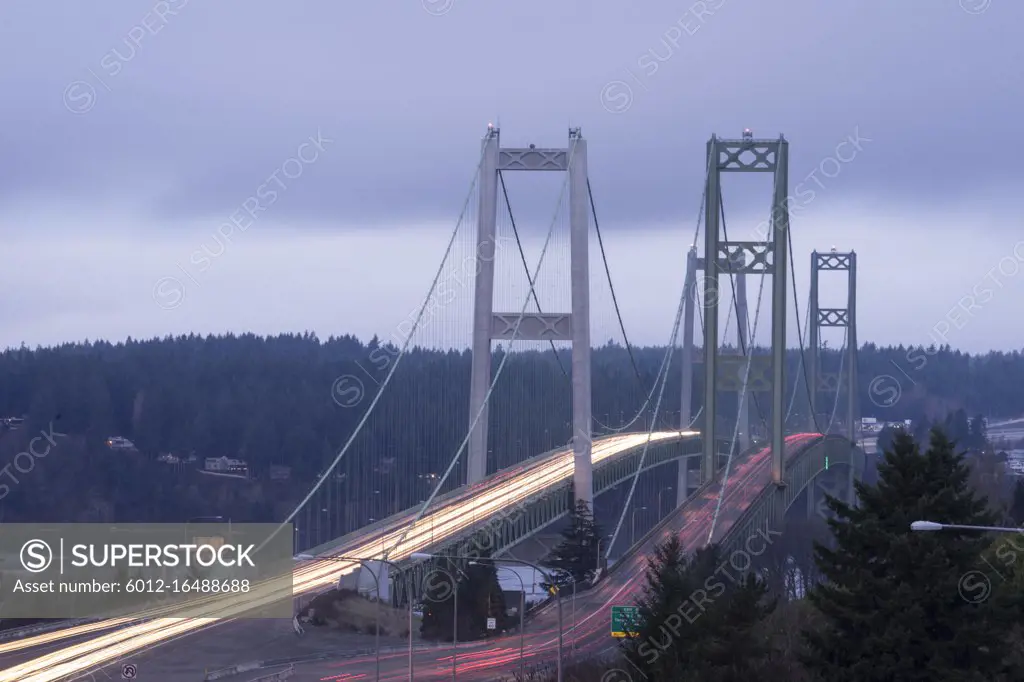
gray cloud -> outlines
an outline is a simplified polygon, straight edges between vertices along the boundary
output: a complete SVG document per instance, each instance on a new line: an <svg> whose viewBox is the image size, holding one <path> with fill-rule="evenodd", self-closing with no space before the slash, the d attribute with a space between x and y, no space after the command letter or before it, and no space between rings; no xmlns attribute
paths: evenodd
<svg viewBox="0 0 1024 682"><path fill-rule="evenodd" d="M352 221L450 215L475 161L479 137L487 120L500 116L508 145L522 139L563 145L568 124L582 125L592 147L592 177L607 198L609 215L661 221L679 216L679 193L700 193L703 146L710 132L733 137L745 126L769 137L784 131L792 142L794 176L811 167L857 126L877 146L843 178L843 192L887 200L917 196L926 201L1006 181L1020 172L1013 160L980 141L982 131L1012 131L1017 123L1021 49L1011 33L1024 8L1002 2L975 16L955 6L861 2L856 9L803 0L779 8L745 0L709 0L689 6L664 0L628 10L614 3L453 4L444 16L432 16L416 2L393 6L319 2L291 8L268 2L201 4L191 0L169 0L149 7L127 2L55 12L36 3L9 2L2 11L7 33L0 54L19 64L0 83L12 96L0 117L7 133L3 192L132 192L133 179L159 179L166 188L153 210L172 218L216 212L243 198L309 133L321 127L339 141L336 155L297 184L281 214ZM618 78L631 89L629 108L616 116L601 106L602 87ZM75 115L65 108L65 86L76 82L66 103L90 111Z"/></svg>
<svg viewBox="0 0 1024 682"><path fill-rule="evenodd" d="M1021 183L1021 167L1005 149L1015 138L1022 101L1018 83L1024 52L1016 33L1024 18L1024 5L980 0L922 5L871 0L852 5L805 0L776 4L747 0L617 3L600 0L370 3L169 0L142 5L128 0L56 8L29 0L9 0L0 9L0 59L12 66L0 72L0 208L11 214L0 221L2 232L72 232L85 241L109 229L103 213L131 214L137 239L177 239L137 280L140 301L149 298L153 283L205 242L178 234L187 224L208 236L233 217L317 130L334 142L285 187L257 224L277 229L283 244L298 231L344 233L360 226L384 231L454 220L467 190L487 121L500 122L504 145L565 146L568 126L581 126L590 144L590 172L603 224L609 231L692 225L700 199L708 135L737 136L745 126L768 138L784 132L791 143L790 181L794 192L855 130L872 141L818 191L811 211L795 224L845 248L859 248L867 236L849 220L823 225L820 217L848 206L860 220L906 215L915 234L962 230L986 210L986 234L1007 237L1020 232L1014 198ZM729 177L724 188L731 226L748 230L767 209L771 183ZM527 232L545 229L556 190L510 177L513 206ZM230 295L211 278L196 297ZM964 221L936 221L944 207L965 211ZM963 253L956 248L934 254L948 269ZM142 327L165 330L167 315ZM388 317L368 317L367 325L386 326ZM75 222L78 207L88 207L90 216ZM636 277L628 262L620 278ZM884 310L884 290L872 301ZM649 341L661 334L651 322Z"/></svg>

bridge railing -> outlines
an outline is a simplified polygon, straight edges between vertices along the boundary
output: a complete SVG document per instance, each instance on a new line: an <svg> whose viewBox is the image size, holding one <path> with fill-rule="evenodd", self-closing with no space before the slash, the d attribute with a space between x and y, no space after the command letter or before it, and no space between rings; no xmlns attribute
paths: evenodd
<svg viewBox="0 0 1024 682"><path fill-rule="evenodd" d="M461 487L438 496L431 505L431 513L437 513L449 506L463 499L502 481L507 480L521 473L523 469L529 469L539 465L557 454L566 452L568 446L559 446L540 454L533 456L514 466L494 473L476 484ZM357 540L372 540L374 536L393 530L395 526L414 518L421 505L416 505L400 511L385 518L309 549L304 552L315 556L326 555L348 545Z"/></svg>
<svg viewBox="0 0 1024 682"><path fill-rule="evenodd" d="M786 512L810 482L820 473L837 466L845 467L854 466L854 477L860 478L863 473L864 454L846 437L827 435L805 444L788 455L785 468L786 484L781 492L774 486L768 486L758 494L748 507L730 527L718 543L722 553L727 555L745 548L745 541L760 531L780 528Z"/></svg>
<svg viewBox="0 0 1024 682"><path fill-rule="evenodd" d="M628 560L640 551L650 539L661 533L665 527L674 521L677 514L685 513L686 508L694 500L698 499L712 485L718 481L717 475L714 479L702 483L684 504L674 510L642 536L638 541L617 559L615 564L608 570L609 574L616 571L617 567L628 564ZM719 443L719 452L720 460L718 464L719 472L723 469L728 455L730 449L729 440L721 439ZM754 445L734 457L734 464L741 462L757 451L763 448L763 445Z"/></svg>

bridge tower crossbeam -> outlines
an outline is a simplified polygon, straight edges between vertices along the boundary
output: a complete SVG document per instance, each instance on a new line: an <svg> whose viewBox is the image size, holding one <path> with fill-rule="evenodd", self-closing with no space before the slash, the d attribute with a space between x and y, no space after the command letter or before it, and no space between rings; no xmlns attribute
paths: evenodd
<svg viewBox="0 0 1024 682"><path fill-rule="evenodd" d="M517 340L570 341L572 348L571 367L575 498L593 506L593 478L591 458L592 421L589 262L589 212L587 174L587 145L578 128L569 129L569 148L500 148L499 128L489 126L484 138L480 177L473 337L470 400L470 426L479 414L468 444L467 484L473 485L487 476L488 430L487 395L492 381L491 362L491 340ZM571 313L529 313L498 313L494 312L494 263L499 175L500 171L560 171L569 173L570 261Z"/></svg>

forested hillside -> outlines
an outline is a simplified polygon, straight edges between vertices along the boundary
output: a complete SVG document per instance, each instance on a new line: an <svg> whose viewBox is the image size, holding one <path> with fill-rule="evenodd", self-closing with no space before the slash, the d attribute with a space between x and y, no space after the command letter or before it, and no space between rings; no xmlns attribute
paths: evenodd
<svg viewBox="0 0 1024 682"><path fill-rule="evenodd" d="M23 430L35 434L57 419L56 430L78 439L76 447L88 458L111 456L105 439L120 435L135 442L146 465L112 466L109 486L91 480L100 469L52 464L75 478L76 485L57 486L68 505L83 508L87 495L115 505L121 488L137 493L157 490L156 479L168 471L153 462L162 453L202 458L226 456L246 460L255 479L263 481L271 464L292 467L291 486L313 480L346 442L395 363L397 349L346 337L319 341L314 334L261 336L188 336L145 341L79 343L34 350L23 348L0 353L0 417L27 417ZM424 498L463 440L468 424L470 353L413 349L402 358L386 392L331 483L347 505L368 494L380 498L373 515L389 513ZM1013 415L1024 413L1024 360L1020 353L971 356L945 348L921 350L867 346L859 354L860 414L895 419L942 416L961 407L970 414ZM557 358L550 352L511 353L491 401L491 469L566 443L570 439L568 352ZM627 424L643 405L663 362L664 348L634 349L633 359L624 347L610 345L594 350L593 409L598 431ZM680 401L679 350L673 356L659 423L678 426ZM7 519L23 516L19 495L0 500ZM790 375L803 385L796 351L789 353ZM822 364L835 372L840 358L826 349ZM699 406L702 388L699 370L695 378L694 404ZM767 419L768 394L757 399L757 410ZM734 400L723 397L722 413L727 415ZM831 412L832 402L823 399L818 411ZM631 427L643 428L651 409ZM804 413L798 399L793 419ZM132 505L117 507L131 517ZM260 516L273 513L263 504ZM504 357L499 348L493 366ZM379 479L393 470L400 475Z"/></svg>

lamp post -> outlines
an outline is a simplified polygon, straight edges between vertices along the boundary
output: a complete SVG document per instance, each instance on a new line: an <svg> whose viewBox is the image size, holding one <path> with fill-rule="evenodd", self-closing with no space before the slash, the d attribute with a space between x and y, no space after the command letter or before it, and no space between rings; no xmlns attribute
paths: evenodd
<svg viewBox="0 0 1024 682"><path fill-rule="evenodd" d="M925 532L945 530L966 530L988 532L999 532L1020 534L1024 532L1024 528L997 527L950 524L945 524L929 521L920 520L911 523L911 531Z"/></svg>
<svg viewBox="0 0 1024 682"><path fill-rule="evenodd" d="M606 536L598 538L596 545L596 556L595 569L599 575L602 561L601 556L601 546L604 540L609 538Z"/></svg>
<svg viewBox="0 0 1024 682"><path fill-rule="evenodd" d="M574 661L575 660L576 646L576 635L575 630L577 625L576 614L576 588L577 582L574 576L570 573L565 573L569 580L571 580L573 589L572 596L572 617L573 621L572 634L572 642L571 649Z"/></svg>
<svg viewBox="0 0 1024 682"><path fill-rule="evenodd" d="M463 556L437 555L422 553L412 553L411 558L420 560L436 558L444 558L451 560L486 561L508 563L526 566L541 574L547 580L548 584L554 585L555 583L552 577L547 571L533 563L515 559L480 558ZM558 592L557 599L558 625L556 682L563 682L562 658L563 646L563 620L560 590L556 586Z"/></svg>
<svg viewBox="0 0 1024 682"><path fill-rule="evenodd" d="M375 636L375 653L376 679L380 680L380 605L381 593L379 575L369 567L368 562L375 561L388 565L401 572L400 568L394 562L382 559L361 558L344 556L337 556L317 557L306 554L299 554L296 558L303 560L323 560L358 563L369 571L374 580L376 586L378 603L376 611ZM413 682L414 662L413 635L413 604L412 575L410 570L407 574L408 610L408 650L409 682Z"/></svg>
<svg viewBox="0 0 1024 682"><path fill-rule="evenodd" d="M661 518L663 506L662 501L662 496L664 492L673 492L673 488L669 487L661 490L658 494L658 518Z"/></svg>
<svg viewBox="0 0 1024 682"><path fill-rule="evenodd" d="M631 516L631 548L635 543L635 518L636 512L646 510L646 506L641 506L633 510Z"/></svg>
<svg viewBox="0 0 1024 682"><path fill-rule="evenodd" d="M525 583L520 575L510 567L506 566L496 566L496 568L505 570L516 576L520 583L521 587L520 605L519 607L520 623L519 627L520 631L520 678L526 681L525 672L525 660L524 653L525 649L524 642L525 616ZM471 561L469 565L484 565L479 561Z"/></svg>

